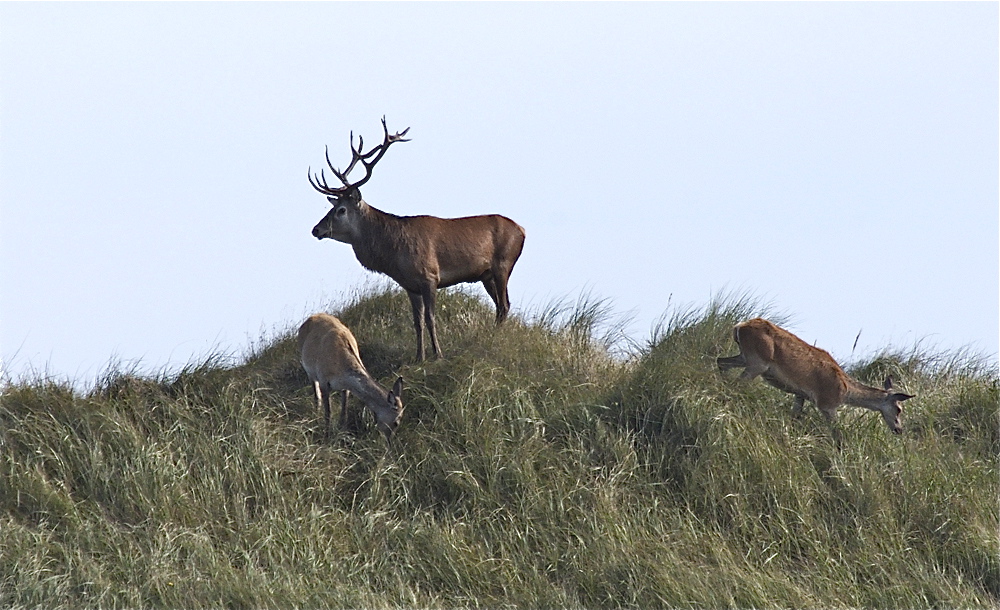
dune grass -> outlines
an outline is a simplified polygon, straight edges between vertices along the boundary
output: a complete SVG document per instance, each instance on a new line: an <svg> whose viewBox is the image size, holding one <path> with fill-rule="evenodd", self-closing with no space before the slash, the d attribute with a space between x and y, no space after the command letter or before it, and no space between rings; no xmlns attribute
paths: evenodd
<svg viewBox="0 0 1000 610"><path fill-rule="evenodd" d="M735 353L730 327L754 314L781 318L754 299L725 297L702 308L672 312L644 345L621 357L621 324L605 300L562 301L494 328L491 305L463 291L441 291L437 314L446 360L416 364L408 299L397 290L364 289L333 310L354 331L371 374L385 383L403 374L406 414L390 451L359 403L352 402L347 428L322 444L322 421L295 350L294 328L262 343L235 366L212 357L171 376L150 377L112 369L88 392L43 379L9 384L0 398L0 607L16 608L583 607L994 607L1000 604L998 372L973 355L887 351L851 366L851 373L873 384L891 372L899 387L918 396L905 404L905 436L892 436L876 413L841 408L843 447L839 452L822 417L810 406L798 419L791 415L791 397L759 382L744 383L717 373L714 358Z"/></svg>

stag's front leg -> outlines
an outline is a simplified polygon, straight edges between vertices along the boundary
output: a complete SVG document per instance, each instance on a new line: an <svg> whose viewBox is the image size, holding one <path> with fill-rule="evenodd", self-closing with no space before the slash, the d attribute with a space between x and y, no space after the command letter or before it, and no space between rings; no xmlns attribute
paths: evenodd
<svg viewBox="0 0 1000 610"><path fill-rule="evenodd" d="M436 333L435 313L436 291L436 287L430 287L424 289L422 293L423 300L425 307L425 319L429 334L433 351L436 359L444 358L439 345Z"/></svg>
<svg viewBox="0 0 1000 610"><path fill-rule="evenodd" d="M423 340L424 301L422 294L418 292L407 291L410 299L413 313L414 326L416 331L417 349L416 359L423 362L425 355Z"/></svg>

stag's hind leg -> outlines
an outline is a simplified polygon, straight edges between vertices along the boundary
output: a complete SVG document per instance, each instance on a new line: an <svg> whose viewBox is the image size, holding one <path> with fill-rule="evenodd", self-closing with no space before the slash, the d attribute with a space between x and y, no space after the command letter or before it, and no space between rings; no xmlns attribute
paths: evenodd
<svg viewBox="0 0 1000 610"><path fill-rule="evenodd" d="M484 285L496 304L496 325L502 324L506 319L510 309L510 303L508 295L508 282L510 276L523 248L524 235L523 230L514 235L501 251L499 256L495 258L489 274L493 285L492 290L484 278Z"/></svg>
<svg viewBox="0 0 1000 610"><path fill-rule="evenodd" d="M484 287L494 303L496 308L496 316L495 321L496 325L500 325L507 317L510 307L506 286L506 279L500 280L496 275L491 273L483 277L482 282Z"/></svg>

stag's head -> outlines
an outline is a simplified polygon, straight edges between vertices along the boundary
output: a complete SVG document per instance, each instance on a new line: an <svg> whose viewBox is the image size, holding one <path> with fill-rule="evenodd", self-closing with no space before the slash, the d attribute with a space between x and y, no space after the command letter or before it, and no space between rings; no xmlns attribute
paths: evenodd
<svg viewBox="0 0 1000 610"><path fill-rule="evenodd" d="M329 238L352 244L359 234L359 219L365 205L360 193L360 187L370 179L372 169L378 162L392 143L400 141L410 141L404 137L409 128L390 136L383 116L384 141L367 152L363 152L363 139L360 135L356 149L353 143L353 131L350 137L352 160L345 171L341 171L335 168L330 160L327 147L326 154L326 161L329 168L344 186L336 187L328 186L323 169L318 177L309 170L308 177L311 185L319 192L325 195L333 207L330 211L313 229L312 234L318 239ZM359 161L365 167L365 174L361 179L353 183L348 180L348 176Z"/></svg>

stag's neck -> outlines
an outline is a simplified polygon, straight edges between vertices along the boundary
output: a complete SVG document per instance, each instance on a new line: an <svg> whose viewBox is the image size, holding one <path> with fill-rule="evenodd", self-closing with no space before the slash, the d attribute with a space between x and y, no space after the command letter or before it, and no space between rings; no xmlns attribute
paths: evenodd
<svg viewBox="0 0 1000 610"><path fill-rule="evenodd" d="M352 245L358 260L367 269L393 276L397 264L399 247L403 245L403 239L402 218L380 210L362 202L361 211L363 226L354 237Z"/></svg>
<svg viewBox="0 0 1000 610"><path fill-rule="evenodd" d="M844 399L844 403L854 406L861 407L877 411L881 411L880 405L884 402L886 394L884 390L863 384L852 378L847 377L847 390Z"/></svg>

